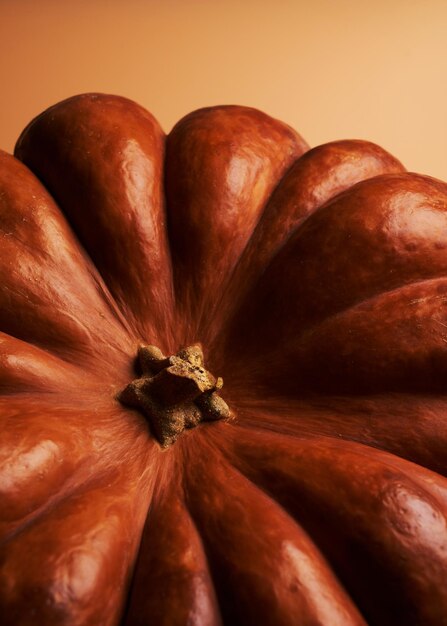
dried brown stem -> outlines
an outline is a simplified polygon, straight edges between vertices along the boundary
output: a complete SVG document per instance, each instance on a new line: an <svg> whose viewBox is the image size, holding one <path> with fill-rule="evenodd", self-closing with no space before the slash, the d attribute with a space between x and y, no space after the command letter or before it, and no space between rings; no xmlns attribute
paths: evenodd
<svg viewBox="0 0 447 626"><path fill-rule="evenodd" d="M202 421L211 421L231 418L231 412L227 404L218 394L223 385L222 377L216 378L204 368L203 352L200 344L195 344L181 350L173 356L167 357L155 346L140 345L137 357L140 376L126 386L118 396L119 401L124 405L139 409L149 420L153 434L164 448L172 445L184 430L198 425Z"/></svg>

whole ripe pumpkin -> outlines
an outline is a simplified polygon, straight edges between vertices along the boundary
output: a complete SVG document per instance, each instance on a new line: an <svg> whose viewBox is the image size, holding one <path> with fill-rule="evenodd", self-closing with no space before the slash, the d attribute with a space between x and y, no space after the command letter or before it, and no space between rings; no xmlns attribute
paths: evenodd
<svg viewBox="0 0 447 626"><path fill-rule="evenodd" d="M1 534L0 611L2 626L144 626L251 626L447 625L447 424L447 185L431 178L406 172L398 161L374 143L339 140L311 149L293 129L251 108L231 106L204 108L183 118L166 138L154 118L137 104L119 97L88 93L57 104L31 122L19 139L14 156L0 154L0 420L0 530Z"/></svg>

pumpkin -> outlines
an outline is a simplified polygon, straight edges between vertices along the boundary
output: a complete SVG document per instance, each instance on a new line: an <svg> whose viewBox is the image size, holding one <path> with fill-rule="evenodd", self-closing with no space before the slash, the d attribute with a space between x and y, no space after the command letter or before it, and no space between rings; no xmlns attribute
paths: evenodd
<svg viewBox="0 0 447 626"><path fill-rule="evenodd" d="M0 420L0 531L1 535L0 608L2 626L192 625L332 626L447 625L447 481L447 185L432 178L406 172L398 160L373 143L355 140L336 141L311 149L292 128L248 107L221 106L202 109L184 117L166 138L152 115L126 98L89 93L66 100L41 113L22 133L13 156L1 153L0 184Z"/></svg>

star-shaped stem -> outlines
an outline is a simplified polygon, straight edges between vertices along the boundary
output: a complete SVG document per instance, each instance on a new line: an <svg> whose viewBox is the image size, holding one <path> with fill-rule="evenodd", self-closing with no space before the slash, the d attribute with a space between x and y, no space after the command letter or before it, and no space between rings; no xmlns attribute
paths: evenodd
<svg viewBox="0 0 447 626"><path fill-rule="evenodd" d="M223 385L222 377L216 378L204 368L203 353L200 344L195 344L181 350L173 356L166 357L157 346L141 345L138 349L137 359L140 372L140 376L130 383L119 393L118 398L122 404L139 409L149 420L152 432L163 447L171 446L185 429L194 427L202 421L209 421L231 418L231 412L227 404L218 394Z"/></svg>

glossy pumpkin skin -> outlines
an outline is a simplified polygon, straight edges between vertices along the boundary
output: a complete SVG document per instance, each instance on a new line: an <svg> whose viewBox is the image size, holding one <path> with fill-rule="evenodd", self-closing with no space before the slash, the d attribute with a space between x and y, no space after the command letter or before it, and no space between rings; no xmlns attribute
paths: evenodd
<svg viewBox="0 0 447 626"><path fill-rule="evenodd" d="M447 185L431 178L407 173L399 162L376 145L361 141L337 141L311 149L290 127L246 107L212 107L187 115L166 138L154 118L137 104L115 96L88 94L63 101L31 122L18 141L14 156L0 154L0 422L0 613L3 626L183 625L200 626L261 624L265 626L443 625L447 623L447 482L446 380L447 376ZM134 362L139 343L155 344L168 354L199 340L204 348L207 368L226 380L222 394L237 417L231 422L202 423L165 450L154 439L145 416L120 404L116 395L135 377Z"/></svg>

